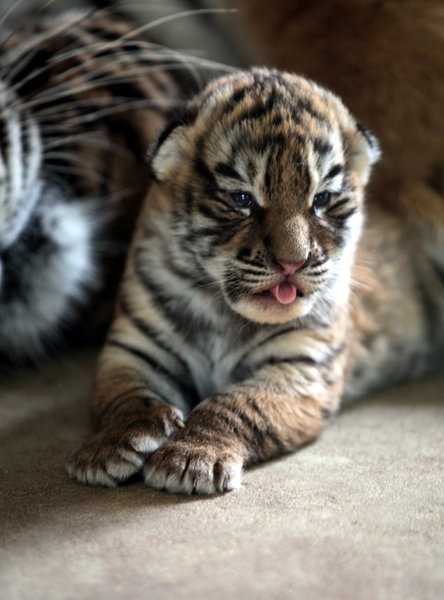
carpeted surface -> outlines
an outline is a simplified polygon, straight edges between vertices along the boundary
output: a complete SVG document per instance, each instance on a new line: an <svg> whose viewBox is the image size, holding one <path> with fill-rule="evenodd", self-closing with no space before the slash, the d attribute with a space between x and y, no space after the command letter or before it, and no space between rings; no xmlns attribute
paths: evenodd
<svg viewBox="0 0 444 600"><path fill-rule="evenodd" d="M319 441L298 453L247 472L242 490L227 495L207 498L166 495L136 483L113 490L84 487L68 480L63 467L65 456L88 430L87 398L92 368L92 356L77 356L64 363L3 381L0 385L0 467L1 489L0 592L1 600L226 599L403 599L436 599L444 597L443 475L444 457L444 378L432 379L377 395L346 409Z"/></svg>

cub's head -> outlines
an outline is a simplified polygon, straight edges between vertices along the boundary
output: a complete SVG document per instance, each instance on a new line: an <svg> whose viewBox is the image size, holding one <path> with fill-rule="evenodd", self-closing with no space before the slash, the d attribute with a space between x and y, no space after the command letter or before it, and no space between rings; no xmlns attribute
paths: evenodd
<svg viewBox="0 0 444 600"><path fill-rule="evenodd" d="M312 82L297 76L264 69L255 69L215 80L190 106L183 118L171 124L161 136L151 158L152 173L164 193L155 210L168 216L171 229L171 252L181 261L188 260L190 268L202 272L216 284L231 309L250 320L263 323L282 323L305 315L316 306L333 301L347 283L349 267L362 222L362 192L379 152L375 139L354 119L336 96Z"/></svg>

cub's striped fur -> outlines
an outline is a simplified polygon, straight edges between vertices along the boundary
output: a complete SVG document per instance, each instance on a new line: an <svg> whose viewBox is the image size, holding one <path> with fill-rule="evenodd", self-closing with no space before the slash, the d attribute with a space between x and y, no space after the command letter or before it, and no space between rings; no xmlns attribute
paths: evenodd
<svg viewBox="0 0 444 600"><path fill-rule="evenodd" d="M143 468L146 484L173 492L214 493L238 488L243 467L288 452L315 438L339 407L340 401L425 371L441 348L444 337L444 300L443 287L424 250L403 221L370 206L363 234L363 191L379 153L377 143L332 93L299 76L256 68L216 80L190 103L184 115L167 127L152 152L150 164L154 182L143 209L120 291L117 313L99 361L92 404L99 432L70 458L69 473L84 483L114 485Z"/></svg>

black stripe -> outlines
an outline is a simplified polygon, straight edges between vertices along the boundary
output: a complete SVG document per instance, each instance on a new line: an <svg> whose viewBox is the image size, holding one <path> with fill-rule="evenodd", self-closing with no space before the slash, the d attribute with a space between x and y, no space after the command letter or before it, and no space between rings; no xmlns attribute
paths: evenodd
<svg viewBox="0 0 444 600"><path fill-rule="evenodd" d="M327 255L315 262L308 266L311 268L315 268L324 264L328 261L328 257Z"/></svg>
<svg viewBox="0 0 444 600"><path fill-rule="evenodd" d="M198 203L196 208L199 213L206 217L221 223L227 223L227 224L232 222L232 220L226 217L222 217L211 208L208 204L204 204ZM213 199L218 202L222 203L226 207L226 203L219 199L214 197Z"/></svg>
<svg viewBox="0 0 444 600"><path fill-rule="evenodd" d="M333 166L327 174L324 180L333 178L334 177L343 171L343 166L339 164L338 164L334 166Z"/></svg>
<svg viewBox="0 0 444 600"><path fill-rule="evenodd" d="M272 340L282 335L286 335L287 334L295 331L297 329L293 326L273 332L272 334L257 344L255 346L255 350L260 347L266 344Z"/></svg>
<svg viewBox="0 0 444 600"><path fill-rule="evenodd" d="M313 118L323 123L327 122L325 118L322 114L315 110L308 100L299 99L296 104L295 110L295 114L297 117L299 112L304 112L308 114Z"/></svg>
<svg viewBox="0 0 444 600"><path fill-rule="evenodd" d="M170 303L172 299L166 295L164 289L153 281L145 271L140 266L138 258L136 255L135 266L135 272L140 282L147 291L148 291L150 299L156 308L169 322L172 329L175 330L179 322L179 316L178 312L170 308ZM189 320L184 322L189 323Z"/></svg>
<svg viewBox="0 0 444 600"><path fill-rule="evenodd" d="M208 166L201 157L197 157L194 162L194 169L201 177L211 188L213 190L218 189L217 183L213 174L210 170Z"/></svg>
<svg viewBox="0 0 444 600"><path fill-rule="evenodd" d="M154 340L161 349L172 356L181 366L185 373L186 373L191 377L188 365L183 359L171 346L165 342L160 331L155 329L151 324L135 316L132 311L126 299L122 295L119 299L119 306L124 314L131 322L135 326L137 330L149 339Z"/></svg>
<svg viewBox="0 0 444 600"><path fill-rule="evenodd" d="M252 266L256 267L262 272L268 273L268 271L264 266L264 265L261 261L247 260L244 259L240 261L243 264Z"/></svg>
<svg viewBox="0 0 444 600"><path fill-rule="evenodd" d="M252 141L250 145L252 150L259 154L263 154L267 148L272 148L277 150L281 149L282 150L286 147L288 140L287 136L281 133L275 133L273 134L265 134L259 137ZM242 147L242 138L239 141L239 146Z"/></svg>
<svg viewBox="0 0 444 600"><path fill-rule="evenodd" d="M313 147L315 151L318 155L323 156L331 152L332 151L332 147L330 143L326 140L322 138L316 137L313 143Z"/></svg>
<svg viewBox="0 0 444 600"><path fill-rule="evenodd" d="M113 339L108 340L108 345L122 349L140 359L150 366L154 371L161 374L165 376L171 380L176 381L174 375L154 358L146 352L126 343Z"/></svg>
<svg viewBox="0 0 444 600"><path fill-rule="evenodd" d="M365 138L367 142L372 150L376 150L377 148L377 142L376 138L372 135L369 129L361 123L357 123L356 126L358 130Z"/></svg>
<svg viewBox="0 0 444 600"><path fill-rule="evenodd" d="M304 275L306 277L318 277L321 275L323 275L329 271L329 269L322 269L324 270L320 270L311 272L305 272Z"/></svg>
<svg viewBox="0 0 444 600"><path fill-rule="evenodd" d="M277 449L281 452L285 451L281 441L274 432L270 422L266 416L259 410L254 400L252 401L248 398L248 406L252 407L261 418L265 427L261 428L242 411L237 410L223 402L223 396L217 395L218 399L222 399L219 403L219 405L237 417L245 427L249 430L251 435L246 440L260 452L263 450L265 443L267 437L274 443ZM245 431L239 428L235 420L227 416L222 415L218 412L212 413L217 416L230 427L238 432L236 437L245 438ZM227 393L226 398L231 400L231 397Z"/></svg>
<svg viewBox="0 0 444 600"><path fill-rule="evenodd" d="M264 269L263 269L260 271L250 269L241 267L239 269L241 274L244 275L252 275L256 277L261 279L263 277L264 273Z"/></svg>
<svg viewBox="0 0 444 600"><path fill-rule="evenodd" d="M316 360L309 356L303 355L296 355L298 356L293 356L281 358L271 357L263 360L257 368L262 368L265 366L270 365L274 366L284 364L302 364L316 366L321 366L324 362Z"/></svg>
<svg viewBox="0 0 444 600"><path fill-rule="evenodd" d="M242 181L242 177L240 175L230 164L226 163L219 162L215 167L215 171L221 175L229 178L234 179L241 181Z"/></svg>
<svg viewBox="0 0 444 600"><path fill-rule="evenodd" d="M254 398L248 397L248 405L260 416L264 423L266 432L268 437L270 438L281 453L288 451L288 449L278 435L274 431L274 429L268 417L262 410L258 405Z"/></svg>
<svg viewBox="0 0 444 600"><path fill-rule="evenodd" d="M195 388L184 382L178 380L173 373L146 352L127 344L114 339L109 339L108 345L121 349L145 362L157 375L161 375L164 379L168 380L171 385L179 390L182 396L186 400L196 400L196 392Z"/></svg>
<svg viewBox="0 0 444 600"><path fill-rule="evenodd" d="M185 312L183 304L180 299L176 299L168 296L164 288L155 282L143 269L140 264L139 256L140 252L138 252L134 261L134 265L135 273L143 287L147 290L150 300L155 308L169 323L172 330L176 332L181 332L186 340L197 328L206 326L205 315L199 318L193 313ZM175 306L170 306L175 303Z"/></svg>
<svg viewBox="0 0 444 600"><path fill-rule="evenodd" d="M247 247L241 247L236 256L237 259L241 261L242 261L246 258L249 258L251 255L251 249Z"/></svg>
<svg viewBox="0 0 444 600"><path fill-rule="evenodd" d="M166 127L161 133L158 138L155 146L151 154L151 159L153 158L161 146L173 131L177 128L183 125L183 121L182 117L177 117L172 119Z"/></svg>
<svg viewBox="0 0 444 600"><path fill-rule="evenodd" d="M230 115L238 106L244 99L247 94L254 90L254 86L249 85L242 88L233 93L232 95L225 104L222 108L221 115L226 117Z"/></svg>
<svg viewBox="0 0 444 600"><path fill-rule="evenodd" d="M339 200L334 204L333 204L329 207L327 212L333 211L333 210L337 209L350 202L350 198L346 197L348 198L346 198Z"/></svg>
<svg viewBox="0 0 444 600"><path fill-rule="evenodd" d="M215 243L216 248L218 248L229 242L246 227L250 226L248 221L249 221L248 217L240 217L240 219L232 224L230 228L225 228L222 230L222 234L219 238Z"/></svg>
<svg viewBox="0 0 444 600"><path fill-rule="evenodd" d="M211 279L204 274L197 264L192 266L192 271L185 271L177 265L171 261L168 261L168 270L178 278L183 280L189 285L194 288L197 288L211 285L216 283L216 281Z"/></svg>
<svg viewBox="0 0 444 600"><path fill-rule="evenodd" d="M246 120L250 121L254 120L258 120L268 114L273 110L276 100L276 92L273 88L267 100L264 104L257 104L251 108L250 107L247 109L236 118L240 122ZM260 100L262 101L262 97Z"/></svg>
<svg viewBox="0 0 444 600"><path fill-rule="evenodd" d="M337 214L332 214L328 213L328 216L338 222L342 225L344 221L348 220L357 210L357 207L355 207L344 213Z"/></svg>
<svg viewBox="0 0 444 600"><path fill-rule="evenodd" d="M273 366L283 364L294 365L302 364L319 367L325 367L330 366L332 362L337 356L343 352L346 346L345 342L331 349L326 353L322 359L318 360L306 355L301 355L278 358L273 356L267 359L264 359L259 365L255 365L255 369L259 369L269 365Z"/></svg>
<svg viewBox="0 0 444 600"><path fill-rule="evenodd" d="M0 152L2 157L5 164L7 164L8 149L10 145L10 141L8 133L8 130L6 122L0 114Z"/></svg>
<svg viewBox="0 0 444 600"><path fill-rule="evenodd" d="M216 225L213 227L203 227L196 229L195 229L191 232L190 233L191 237L187 235L187 240L188 238L191 242L191 238L202 237L200 236L207 237L211 237L220 235L221 231L221 228Z"/></svg>

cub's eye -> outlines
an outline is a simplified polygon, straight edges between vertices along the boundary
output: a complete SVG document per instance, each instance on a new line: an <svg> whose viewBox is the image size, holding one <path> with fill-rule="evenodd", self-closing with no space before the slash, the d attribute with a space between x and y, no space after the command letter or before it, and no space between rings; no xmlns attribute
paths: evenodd
<svg viewBox="0 0 444 600"><path fill-rule="evenodd" d="M240 191L238 192L229 192L227 195L231 201L234 205L240 208L251 208L254 204L255 201L252 193Z"/></svg>
<svg viewBox="0 0 444 600"><path fill-rule="evenodd" d="M332 193L327 191L323 191L315 195L313 199L312 208L316 209L324 207L329 204L331 200L333 195Z"/></svg>

